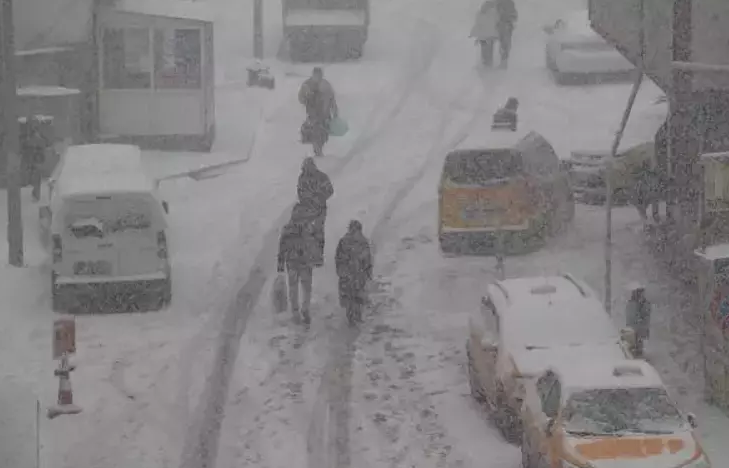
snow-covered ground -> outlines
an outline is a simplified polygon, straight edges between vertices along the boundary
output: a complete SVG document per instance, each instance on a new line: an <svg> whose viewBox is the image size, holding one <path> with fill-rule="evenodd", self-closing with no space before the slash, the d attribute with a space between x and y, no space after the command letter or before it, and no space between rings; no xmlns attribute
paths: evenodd
<svg viewBox="0 0 729 468"><path fill-rule="evenodd" d="M562 155L589 146L607 148L630 90L628 85L557 88L544 68L541 25L583 2L522 0L512 63L508 70L483 71L467 31L480 0L456 3L446 0L373 0L370 39L362 61L327 66L325 72L337 90L341 112L351 125L350 135L331 141L319 166L331 174L335 188L327 225L327 265L316 273L312 325L308 331L292 323L289 314L273 314L268 303L279 227L293 202L300 162L308 150L297 142L302 113L295 94L311 68L269 60L278 82L275 91L245 88L245 68L250 62L250 2L207 0L216 13L217 119L218 137L211 155L147 153L146 164L159 178L217 163L245 161L216 172L218 177L196 181L184 177L163 182L161 191L169 202L174 280L172 306L158 313L77 317L78 367L73 376L76 402L85 409L82 414L42 422L43 466L63 468L195 467L180 459L201 444L215 452L218 444L217 416L208 411L210 403L225 403L217 466L295 467L450 466L518 466L519 450L502 442L469 397L463 363L465 317L477 304L482 286L494 276L490 259L441 259L435 243L436 187L443 153L467 133L489 129L491 113L511 94L521 101L520 125L542 132ZM26 268L12 269L0 254L0 291L3 295L0 371L6 384L0 398L9 420L22 420L23 434L34 432L34 392L45 406L54 402L57 383L52 374L48 271L37 233L37 212L25 192ZM649 354L685 405L699 414L706 445L716 460L727 454L717 434L726 433L728 420L701 403L694 331L684 327L681 290L642 247L637 218L629 208L616 211L615 286L632 279L650 279L649 295L659 305ZM361 218L377 247L378 305L358 334L345 326L338 306L332 260L334 246L351 218ZM579 208L574 227L541 252L507 262L508 275L570 270L600 289L602 277L602 215L598 208ZM652 104L659 90L646 84L628 131L630 138L650 138L666 109ZM280 4L266 1L266 55L276 56L280 37ZM215 358L229 359L219 376ZM616 294L616 311L621 309L625 298ZM4 192L0 197L0 217L4 217Z"/></svg>

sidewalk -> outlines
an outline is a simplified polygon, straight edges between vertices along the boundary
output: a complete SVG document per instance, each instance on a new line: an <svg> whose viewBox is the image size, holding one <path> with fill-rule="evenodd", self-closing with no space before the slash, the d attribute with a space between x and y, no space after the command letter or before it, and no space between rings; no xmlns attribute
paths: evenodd
<svg viewBox="0 0 729 468"><path fill-rule="evenodd" d="M654 305L651 328L652 335L647 346L647 358L660 372L683 408L696 414L699 424L698 432L707 451L716 465L729 458L729 447L726 442L729 431L729 417L718 408L709 405L703 400L704 382L699 311L695 310L695 286L689 286L666 267L666 259L656 257L651 250L654 246L644 237L641 221L634 221L619 229L614 238L616 247L614 260L616 272L626 279L638 280L645 284L648 297ZM620 290L614 292L619 300L615 301L615 318L618 324L624 323L624 305L627 300L627 291ZM669 252L673 244L667 243L665 251Z"/></svg>

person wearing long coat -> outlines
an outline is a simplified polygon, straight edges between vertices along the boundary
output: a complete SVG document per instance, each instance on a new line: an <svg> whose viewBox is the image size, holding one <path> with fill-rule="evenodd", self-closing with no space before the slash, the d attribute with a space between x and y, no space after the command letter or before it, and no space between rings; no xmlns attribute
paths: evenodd
<svg viewBox="0 0 729 468"><path fill-rule="evenodd" d="M299 310L305 323L310 323L310 309L313 280L313 269L318 253L318 247L311 223L302 220L292 219L284 226L280 237L277 261L277 269L279 273L287 272L288 280L289 300L294 317L299 318ZM301 309L299 309L299 291L300 287L303 294Z"/></svg>
<svg viewBox="0 0 729 468"><path fill-rule="evenodd" d="M348 231L338 243L335 256L336 272L339 279L338 285L340 305L346 309L348 319L352 322L361 321L362 308L366 302L366 291L367 283L372 279L373 269L373 260L369 242L362 232L362 224L356 220L352 220L349 225Z"/></svg>
<svg viewBox="0 0 729 468"><path fill-rule="evenodd" d="M323 147L329 139L329 122L339 114L334 90L330 82L323 78L323 70L319 67L315 67L311 76L302 84L298 96L299 102L305 107L307 118L301 128L301 134L302 142L312 144L315 156L323 156Z"/></svg>
<svg viewBox="0 0 729 468"><path fill-rule="evenodd" d="M497 29L500 48L500 67L505 68L508 66L508 61L510 56L512 45L512 36L518 16L514 0L496 0L496 6L498 14Z"/></svg>
<svg viewBox="0 0 729 468"><path fill-rule="evenodd" d="M644 348L644 342L650 337L650 327L652 307L645 295L645 290L643 286L634 284L631 288L631 295L626 307L626 325L634 331L635 335L635 347L634 351L635 357L639 358L643 356Z"/></svg>
<svg viewBox="0 0 729 468"><path fill-rule="evenodd" d="M306 157L302 165L302 169L297 184L297 192L299 203L295 208L292 216L313 221L316 229L316 235L320 244L321 254L321 261L323 264L323 253L325 245L325 224L327 213L327 202L334 192L332 184L328 175L322 171L318 169L313 158Z"/></svg>
<svg viewBox="0 0 729 468"><path fill-rule="evenodd" d="M494 45L498 37L497 26L497 13L495 0L485 0L482 5L477 15L473 26L471 30L470 37L474 38L481 48L481 60L484 65L489 66L493 65L493 59Z"/></svg>

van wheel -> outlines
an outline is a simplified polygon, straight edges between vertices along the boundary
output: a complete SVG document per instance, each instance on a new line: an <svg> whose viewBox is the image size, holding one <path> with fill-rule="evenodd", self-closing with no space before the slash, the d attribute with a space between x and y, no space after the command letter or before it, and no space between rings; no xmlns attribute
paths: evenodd
<svg viewBox="0 0 729 468"><path fill-rule="evenodd" d="M472 396L477 402L481 404L485 402L486 400L483 390L478 381L473 361L470 352L467 347L468 362L468 366L469 382Z"/></svg>
<svg viewBox="0 0 729 468"><path fill-rule="evenodd" d="M499 430L503 438L510 444L517 444L521 443L521 433L522 429L519 417L515 410L508 405L502 389L497 390L496 399L495 410L493 414L494 423Z"/></svg>

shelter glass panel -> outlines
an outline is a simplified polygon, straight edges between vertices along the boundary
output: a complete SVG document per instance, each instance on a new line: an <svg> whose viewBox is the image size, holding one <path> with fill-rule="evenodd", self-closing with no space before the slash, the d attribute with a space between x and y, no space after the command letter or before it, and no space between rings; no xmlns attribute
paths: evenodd
<svg viewBox="0 0 729 468"><path fill-rule="evenodd" d="M152 61L149 28L106 28L103 33L103 83L105 89L150 89L152 84Z"/></svg>
<svg viewBox="0 0 729 468"><path fill-rule="evenodd" d="M167 29L155 29L154 40L155 70L155 88L162 89L200 89L202 85L202 35L200 29L165 28Z"/></svg>

